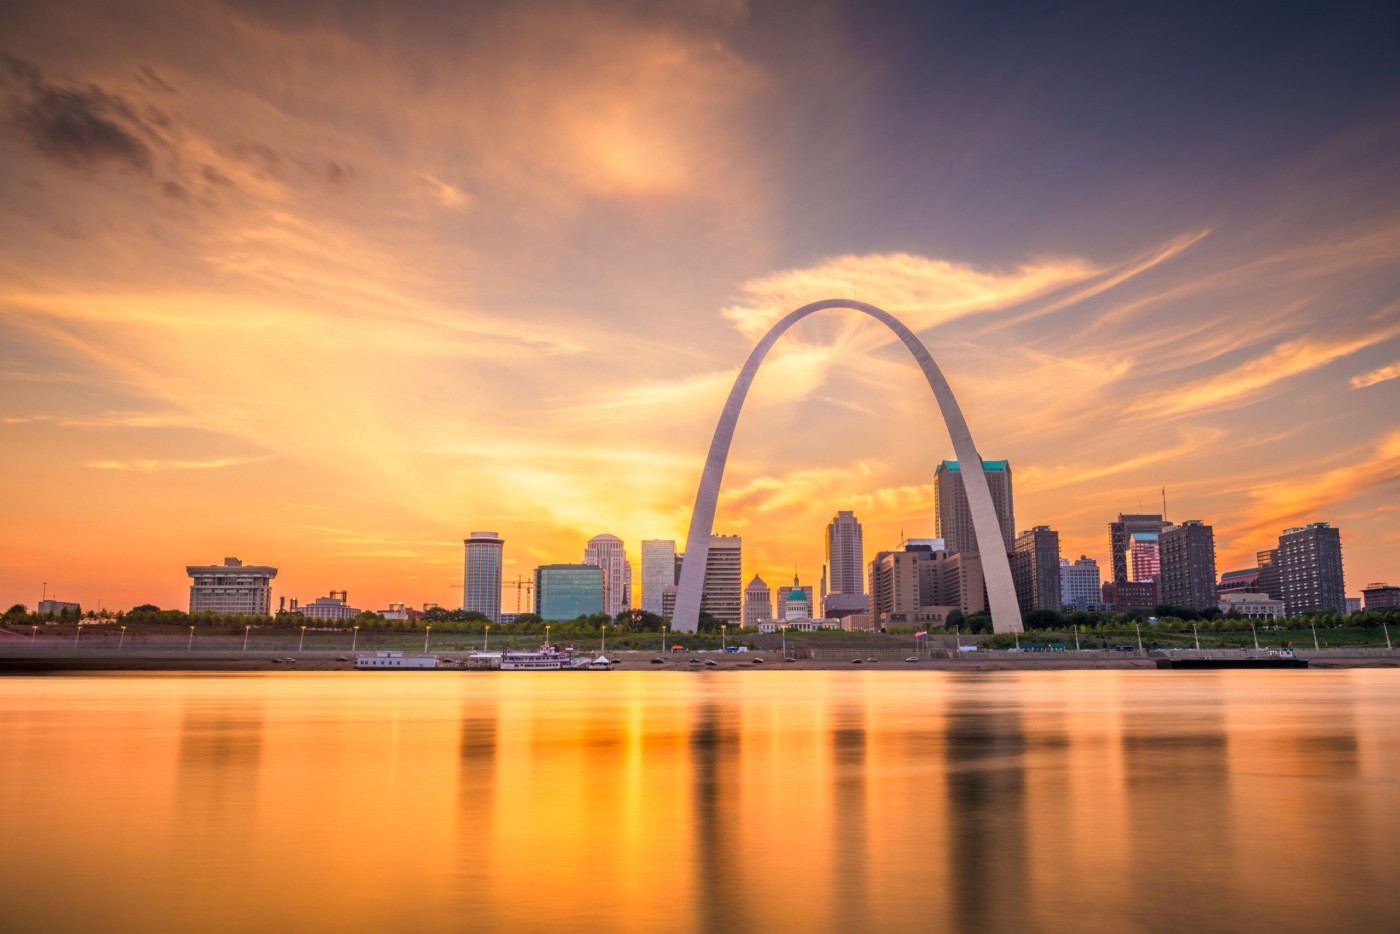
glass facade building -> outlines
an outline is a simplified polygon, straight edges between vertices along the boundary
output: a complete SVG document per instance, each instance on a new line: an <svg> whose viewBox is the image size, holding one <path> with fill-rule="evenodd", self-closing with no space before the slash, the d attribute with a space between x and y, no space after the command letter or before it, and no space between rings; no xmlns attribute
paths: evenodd
<svg viewBox="0 0 1400 934"><path fill-rule="evenodd" d="M604 568L587 564L558 564L539 566L535 572L535 612L545 620L571 620L583 615L598 614L604 612Z"/></svg>

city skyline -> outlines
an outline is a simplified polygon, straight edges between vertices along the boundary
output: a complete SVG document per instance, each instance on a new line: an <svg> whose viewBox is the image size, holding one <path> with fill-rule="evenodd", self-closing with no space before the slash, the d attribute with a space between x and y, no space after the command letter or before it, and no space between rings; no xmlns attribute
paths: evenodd
<svg viewBox="0 0 1400 934"><path fill-rule="evenodd" d="M276 591L307 599L349 586L359 606L460 601L462 540L474 528L500 532L506 581L578 559L592 534L682 542L706 441L742 357L776 318L808 301L837 295L886 307L928 342L974 427L980 449L1016 464L1017 533L1044 523L1059 531L1063 556L1090 555L1112 579L1105 526L1115 515L1156 512L1213 526L1218 571L1246 568L1287 529L1325 520L1344 530L1348 591L1400 577L1395 479L1400 465L1400 318L1393 258L1400 252L1399 125L1387 26L1375 9L1152 11L1028 7L1014 12L827 4L749 9L742 4L478 6L352 15L258 4L136 2L117 12L96 4L13 4L0 48L0 89L12 105L1 125L0 443L9 452L0 489L0 602L35 605L43 589L87 606L182 605L189 584L175 569L228 554L280 568ZM933 466L955 455L909 363L878 329L833 313L803 323L776 349L739 425L714 527L744 537L744 575L786 581L794 564L817 581L824 526L837 508L860 515L868 554L933 532ZM1131 36L1131 62L1107 52Z"/></svg>

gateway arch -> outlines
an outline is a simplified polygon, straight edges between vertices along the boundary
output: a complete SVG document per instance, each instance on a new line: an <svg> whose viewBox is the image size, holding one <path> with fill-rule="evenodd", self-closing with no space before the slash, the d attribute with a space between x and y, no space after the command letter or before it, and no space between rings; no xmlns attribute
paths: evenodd
<svg viewBox="0 0 1400 934"><path fill-rule="evenodd" d="M813 313L833 307L859 311L883 323L906 345L922 369L940 409L960 464L974 530L982 562L995 633L1022 631L1022 623L1006 548L980 457L951 388L926 347L912 331L887 312L870 304L844 299L828 299L801 306L774 325L752 351L737 378L721 414L700 481L689 530L673 617L673 630L696 632L717 499L732 439L745 397L767 353L792 325Z"/></svg>

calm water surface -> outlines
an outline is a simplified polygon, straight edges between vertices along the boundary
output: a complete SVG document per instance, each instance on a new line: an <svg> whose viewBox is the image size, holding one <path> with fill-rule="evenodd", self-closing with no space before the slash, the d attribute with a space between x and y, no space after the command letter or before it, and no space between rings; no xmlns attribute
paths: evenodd
<svg viewBox="0 0 1400 934"><path fill-rule="evenodd" d="M1245 931L1400 930L1400 673L1358 670L1261 673L1076 672L969 674L922 672L578 673L302 673L0 678L0 928L6 931L453 930L819 931L824 930Z"/></svg>

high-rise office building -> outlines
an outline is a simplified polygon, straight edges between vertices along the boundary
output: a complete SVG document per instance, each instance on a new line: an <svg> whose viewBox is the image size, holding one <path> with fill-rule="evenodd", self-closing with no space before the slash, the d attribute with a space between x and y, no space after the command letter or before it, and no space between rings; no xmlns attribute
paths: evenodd
<svg viewBox="0 0 1400 934"><path fill-rule="evenodd" d="M658 615L662 613L662 596L665 588L676 583L675 571L677 564L676 559L675 544L674 540L643 540L641 544L641 609Z"/></svg>
<svg viewBox="0 0 1400 934"><path fill-rule="evenodd" d="M271 582L277 575L279 569L266 566L246 566L237 558L225 558L222 565L208 566L187 566L186 571L193 581L190 590L190 613L208 612L243 615L271 615Z"/></svg>
<svg viewBox="0 0 1400 934"><path fill-rule="evenodd" d="M865 594L865 570L863 554L863 531L860 523L851 511L839 511L828 525L826 539L827 592L835 594Z"/></svg>
<svg viewBox="0 0 1400 934"><path fill-rule="evenodd" d="M1324 521L1285 531L1279 538L1278 551L1283 599L1287 617L1312 612L1346 612L1340 531Z"/></svg>
<svg viewBox="0 0 1400 934"><path fill-rule="evenodd" d="M702 593L701 610L723 621L742 624L742 537L735 535L711 535Z"/></svg>
<svg viewBox="0 0 1400 934"><path fill-rule="evenodd" d="M1160 514L1120 514L1117 520L1109 524L1110 536L1110 549L1112 568L1112 580L1119 582L1133 580L1130 574L1129 555L1134 533L1159 533L1170 525Z"/></svg>
<svg viewBox="0 0 1400 934"><path fill-rule="evenodd" d="M1133 532L1131 538L1128 554L1128 581L1134 582L1155 581L1160 578L1160 557L1159 532Z"/></svg>
<svg viewBox="0 0 1400 934"><path fill-rule="evenodd" d="M556 564L537 567L535 574L535 612L544 620L573 620L580 616L595 615L604 612L604 570L596 565L586 564Z"/></svg>
<svg viewBox="0 0 1400 934"><path fill-rule="evenodd" d="M494 622L499 621L502 583L503 551L503 540L493 531L473 531L464 542L465 552L463 598L462 610L481 613Z"/></svg>
<svg viewBox="0 0 1400 934"><path fill-rule="evenodd" d="M612 617L632 608L631 588L632 580L632 567L626 557L623 541L615 535L603 534L591 538L586 545L583 563L603 568L605 591L603 612Z"/></svg>
<svg viewBox="0 0 1400 934"><path fill-rule="evenodd" d="M1258 565L1258 577L1256 581L1256 592L1265 594L1276 600L1283 600L1281 567L1277 548L1258 551L1256 556Z"/></svg>
<svg viewBox="0 0 1400 934"><path fill-rule="evenodd" d="M1072 563L1067 559L1061 559L1061 600L1064 608L1083 611L1096 608L1102 604L1101 575L1100 568L1095 560L1082 556Z"/></svg>
<svg viewBox="0 0 1400 934"><path fill-rule="evenodd" d="M1213 528L1197 520L1190 520L1162 531L1158 538L1160 565L1160 596L1162 603L1176 607L1188 607L1199 612L1218 605L1214 539Z"/></svg>
<svg viewBox="0 0 1400 934"><path fill-rule="evenodd" d="M743 628L756 628L760 622L775 619L771 590L760 576L756 575L744 589Z"/></svg>
<svg viewBox="0 0 1400 934"><path fill-rule="evenodd" d="M935 534L944 539L948 553L979 553L963 478L958 461L945 460L936 468L934 488ZM1008 461L993 461L983 460L983 468L1000 527L1004 547L1010 552L1014 538L1014 513L1012 475Z"/></svg>
<svg viewBox="0 0 1400 934"><path fill-rule="evenodd" d="M1061 564L1058 533L1047 526L1038 526L1019 534L1015 540L1012 564L1013 578L1022 615L1037 610L1059 611L1062 607L1060 568Z"/></svg>

